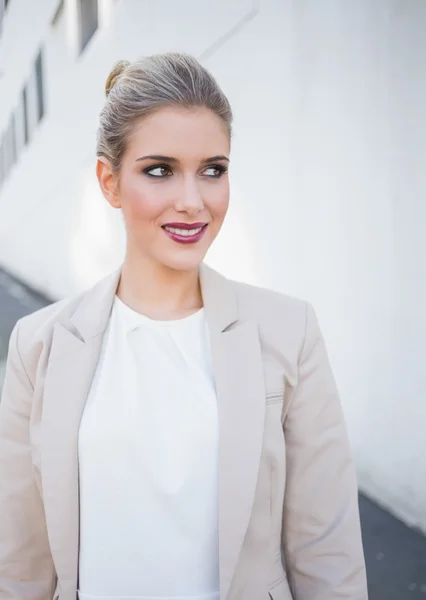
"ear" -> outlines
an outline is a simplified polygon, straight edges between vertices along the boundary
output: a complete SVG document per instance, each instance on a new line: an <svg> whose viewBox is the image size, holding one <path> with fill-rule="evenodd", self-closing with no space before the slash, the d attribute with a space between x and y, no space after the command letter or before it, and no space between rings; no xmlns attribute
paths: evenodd
<svg viewBox="0 0 426 600"><path fill-rule="evenodd" d="M118 187L118 180L117 176L114 172L110 161L102 156L97 159L96 173L102 193L111 206L115 208L121 208L121 204L119 200Z"/></svg>

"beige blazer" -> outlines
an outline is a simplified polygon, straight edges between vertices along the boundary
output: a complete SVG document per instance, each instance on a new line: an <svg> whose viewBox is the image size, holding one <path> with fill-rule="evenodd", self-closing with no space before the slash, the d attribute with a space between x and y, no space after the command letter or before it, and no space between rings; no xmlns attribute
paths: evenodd
<svg viewBox="0 0 426 600"><path fill-rule="evenodd" d="M220 600L367 600L367 590L358 509L356 479L341 408L323 342L312 307L301 301L229 280L203 265L201 269L201 286L211 338L220 423L220 480L219 484ZM72 299L56 303L18 321L11 337L5 384L0 407L0 600L75 600L78 587L79 528L79 497L77 437L80 420L96 365L120 275L119 271L98 283L94 288Z"/></svg>

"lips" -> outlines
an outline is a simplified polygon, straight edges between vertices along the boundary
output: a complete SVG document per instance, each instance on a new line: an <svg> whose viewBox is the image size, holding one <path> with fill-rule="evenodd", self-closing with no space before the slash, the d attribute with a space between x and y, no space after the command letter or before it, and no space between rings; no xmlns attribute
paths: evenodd
<svg viewBox="0 0 426 600"><path fill-rule="evenodd" d="M201 240L207 227L207 223L196 223L192 224L182 223L169 223L162 227L166 234L174 241L183 244L195 243Z"/></svg>

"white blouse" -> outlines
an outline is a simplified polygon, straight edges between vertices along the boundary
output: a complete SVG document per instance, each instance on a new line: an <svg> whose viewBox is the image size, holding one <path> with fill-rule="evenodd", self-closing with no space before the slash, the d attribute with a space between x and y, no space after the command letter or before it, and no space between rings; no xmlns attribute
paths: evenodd
<svg viewBox="0 0 426 600"><path fill-rule="evenodd" d="M207 325L203 309L184 319L172 321L154 321L132 310L116 297L98 365L83 415L79 435L80 512L79 599L87 600L219 600L218 501L218 415Z"/></svg>

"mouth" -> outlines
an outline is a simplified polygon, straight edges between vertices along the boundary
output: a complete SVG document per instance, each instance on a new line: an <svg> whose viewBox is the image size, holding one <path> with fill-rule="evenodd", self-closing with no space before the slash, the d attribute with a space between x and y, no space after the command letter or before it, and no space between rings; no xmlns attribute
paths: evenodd
<svg viewBox="0 0 426 600"><path fill-rule="evenodd" d="M178 223L172 223L162 226L162 228L168 236L169 238L178 243L185 244L194 244L201 240L208 226L208 223L196 223L192 224Z"/></svg>

